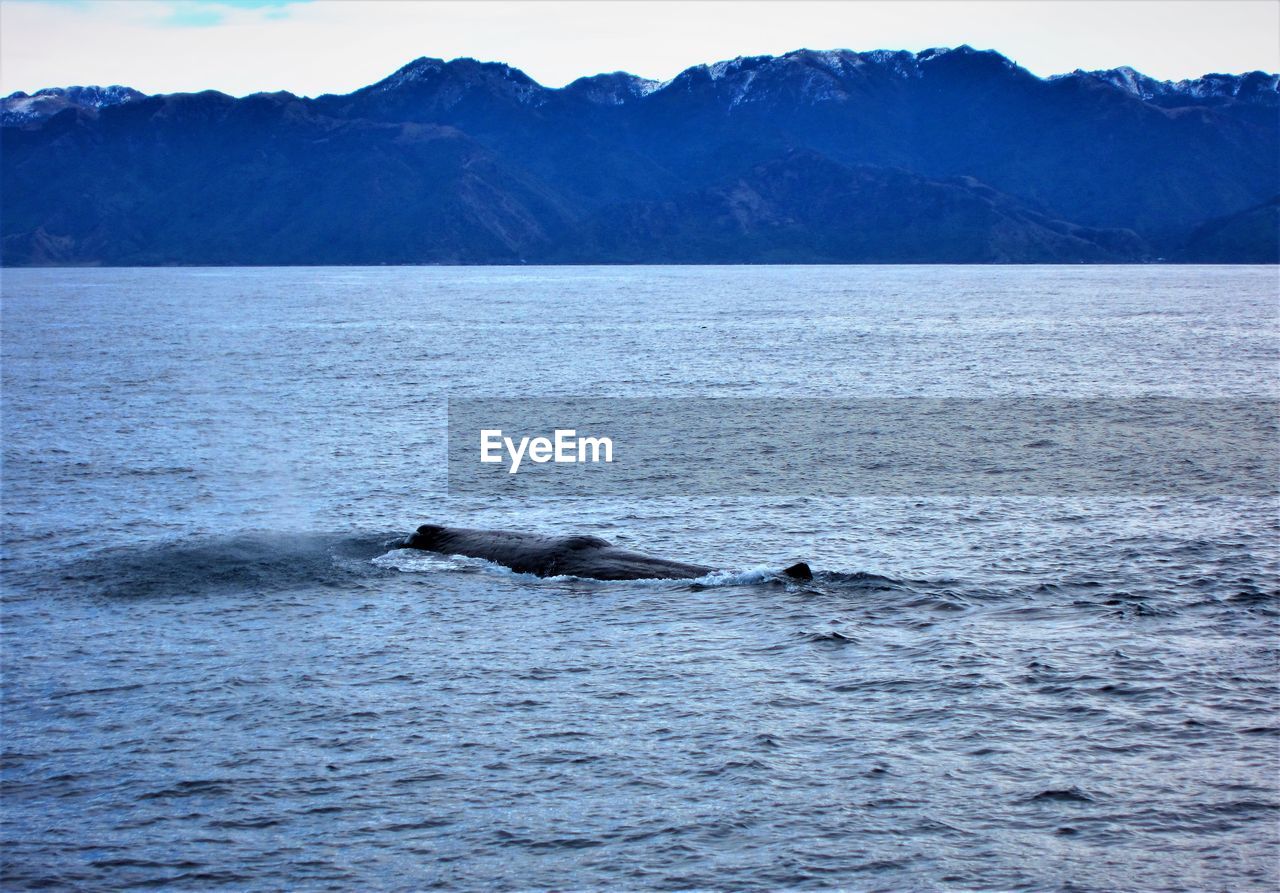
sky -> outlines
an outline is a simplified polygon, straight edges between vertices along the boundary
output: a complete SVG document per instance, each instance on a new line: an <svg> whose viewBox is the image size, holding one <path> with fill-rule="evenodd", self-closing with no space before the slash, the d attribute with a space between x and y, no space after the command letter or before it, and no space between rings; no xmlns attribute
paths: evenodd
<svg viewBox="0 0 1280 893"><path fill-rule="evenodd" d="M0 0L0 94L76 84L122 84L150 93L216 89L234 95L285 89L300 95L347 92L377 81L417 56L470 57L511 64L546 86L559 87L582 75L619 70L665 81L689 66L744 55L777 54L796 49L923 49L964 44L1000 51L1037 75L1127 65L1160 79L1179 79L1209 72L1280 71L1280 0L787 0L329 0Z"/></svg>

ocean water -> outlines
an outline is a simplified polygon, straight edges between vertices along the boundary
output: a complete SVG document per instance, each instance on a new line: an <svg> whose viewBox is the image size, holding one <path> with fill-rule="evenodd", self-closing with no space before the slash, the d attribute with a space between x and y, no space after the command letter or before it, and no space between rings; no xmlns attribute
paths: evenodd
<svg viewBox="0 0 1280 893"><path fill-rule="evenodd" d="M567 498L447 490L444 453L447 399L496 397L993 398L1280 397L1280 288L1275 267L746 267L4 270L2 279L3 751L0 769L0 885L262 889L852 889L1275 890L1280 883L1280 505L1254 491L985 494L975 487L922 494L793 493L780 486L686 493L654 486ZM394 539L425 522L597 535L639 550L723 569L705 580L617 583L522 577L486 563L389 548ZM816 569L812 583L782 582L775 571L800 558Z"/></svg>

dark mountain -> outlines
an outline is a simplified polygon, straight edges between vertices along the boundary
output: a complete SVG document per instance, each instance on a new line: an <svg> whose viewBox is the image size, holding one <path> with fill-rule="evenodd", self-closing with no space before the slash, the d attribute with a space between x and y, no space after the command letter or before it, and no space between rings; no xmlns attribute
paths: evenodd
<svg viewBox="0 0 1280 893"><path fill-rule="evenodd" d="M63 112L39 127L5 134L4 247L6 263L249 264L335 264L503 262L549 248L565 237L570 216L559 197L544 184L454 128L432 124L347 121L316 115L309 104L281 93L237 100L216 93L148 97L109 117Z"/></svg>
<svg viewBox="0 0 1280 893"><path fill-rule="evenodd" d="M1212 263L1235 262L1280 264L1280 195L1269 201L1244 211L1207 222L1193 232L1184 248L1178 253L1177 260L1190 263Z"/></svg>
<svg viewBox="0 0 1280 893"><path fill-rule="evenodd" d="M564 250L563 259L575 262L600 256L631 263L802 263L811 262L898 263L1121 262L1143 257L1143 242L1130 230L1095 230L1052 219L970 178L928 179L900 170L862 165L848 167L809 151L798 151L785 158L759 165L728 183L661 202L643 202L605 209L582 228L582 241Z"/></svg>
<svg viewBox="0 0 1280 893"><path fill-rule="evenodd" d="M3 263L199 264L606 262L1129 262L1164 257L1233 262L1274 255L1275 226L1260 206L1280 191L1280 95L1274 74L1215 75L1179 82L1154 81L1128 68L1037 78L998 53L963 48L922 52L805 51L695 66L662 85L620 72L581 79L552 90L503 64L421 58L354 94L307 99L280 92L236 99L214 92L146 97L125 88L68 88L0 99Z"/></svg>

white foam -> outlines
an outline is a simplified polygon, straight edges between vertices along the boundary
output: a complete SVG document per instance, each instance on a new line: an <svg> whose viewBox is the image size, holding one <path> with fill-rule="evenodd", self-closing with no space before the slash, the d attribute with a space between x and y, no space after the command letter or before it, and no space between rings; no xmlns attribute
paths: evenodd
<svg viewBox="0 0 1280 893"><path fill-rule="evenodd" d="M468 565L476 567L486 565L498 566L489 562L457 555L450 556L414 549L395 549L372 559L372 563L380 567L395 569L407 573L430 573L465 569Z"/></svg>
<svg viewBox="0 0 1280 893"><path fill-rule="evenodd" d="M685 581L706 586L715 586L754 585L770 581L783 576L781 569L777 569L764 566L760 566L751 569L738 571L721 570L713 572L691 581Z"/></svg>

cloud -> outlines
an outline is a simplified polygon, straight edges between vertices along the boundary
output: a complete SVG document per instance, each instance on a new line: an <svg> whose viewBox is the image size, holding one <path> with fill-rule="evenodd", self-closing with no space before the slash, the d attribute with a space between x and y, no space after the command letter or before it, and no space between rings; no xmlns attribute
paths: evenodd
<svg viewBox="0 0 1280 893"><path fill-rule="evenodd" d="M279 20L288 17L290 7L309 3L313 0L135 0L128 5L128 11L136 20L157 26L172 27L210 27L225 24L236 14L244 12L257 13L254 17L266 20ZM111 0L4 0L6 5L22 4L46 6L85 14L98 13L117 4Z"/></svg>
<svg viewBox="0 0 1280 893"><path fill-rule="evenodd" d="M225 24L229 14L241 10L261 11L265 19L282 19L288 16L288 7L305 3L311 0L166 0L151 0L160 6L167 7L167 14L163 21L165 25L181 27L207 27Z"/></svg>

